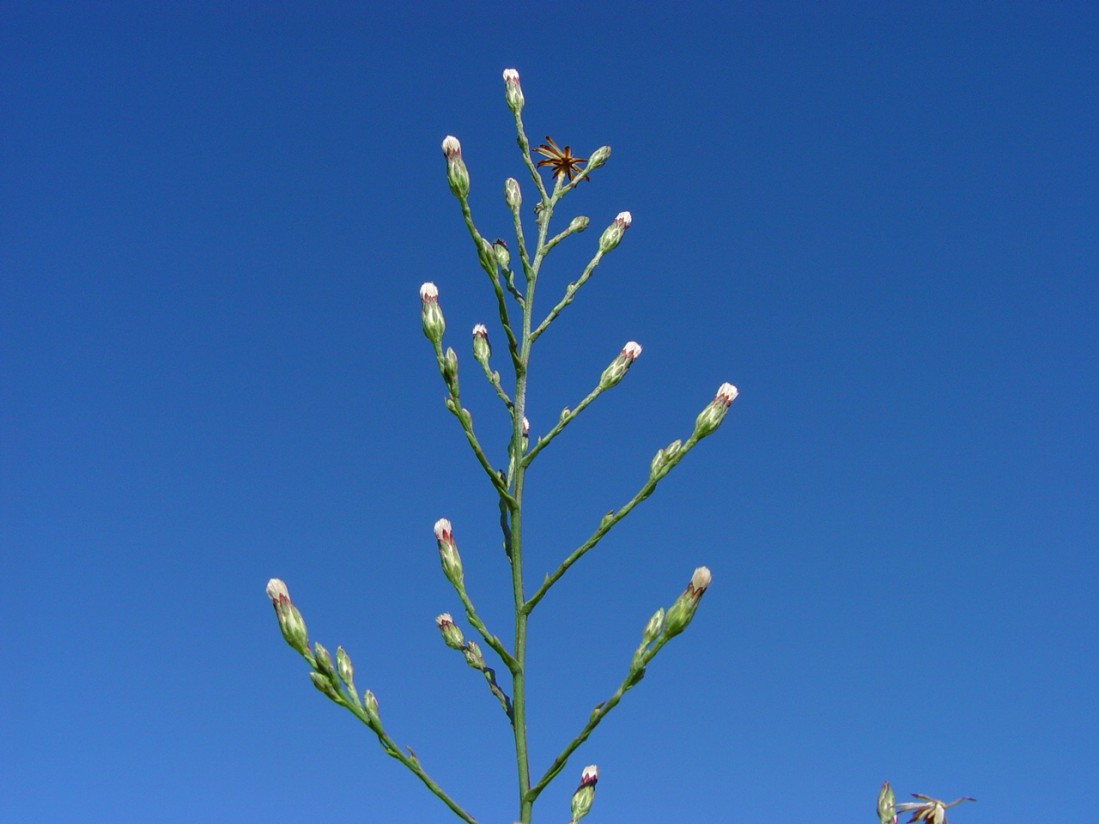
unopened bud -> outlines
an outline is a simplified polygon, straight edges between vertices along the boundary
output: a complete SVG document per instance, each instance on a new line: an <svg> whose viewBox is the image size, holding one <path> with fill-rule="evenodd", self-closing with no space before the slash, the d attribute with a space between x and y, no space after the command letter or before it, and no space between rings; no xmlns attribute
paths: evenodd
<svg viewBox="0 0 1099 824"><path fill-rule="evenodd" d="M460 142L454 136L447 136L442 143L442 150L447 162L447 176L450 189L453 194L460 199L464 199L468 196L470 184L469 174L463 159Z"/></svg>
<svg viewBox="0 0 1099 824"><path fill-rule="evenodd" d="M650 471L650 478L654 480L658 480L666 474L674 464L674 460L681 450L682 445L682 441L677 439L664 448L658 451L651 462Z"/></svg>
<svg viewBox="0 0 1099 824"><path fill-rule="evenodd" d="M596 765L589 765L583 769L580 785L572 797L571 804L572 824L578 822L588 814L594 801L595 787L598 781L598 769Z"/></svg>
<svg viewBox="0 0 1099 824"><path fill-rule="evenodd" d="M336 674L331 656L327 649L317 641L314 645L314 655L317 670L329 678L334 678Z"/></svg>
<svg viewBox="0 0 1099 824"><path fill-rule="evenodd" d="M420 295L422 307L422 323L425 336L435 344L440 345L445 329L445 320L438 303L438 290L434 283L428 282L422 285L420 289Z"/></svg>
<svg viewBox="0 0 1099 824"><path fill-rule="evenodd" d="M881 824L896 824L895 804L895 795L888 781L884 781L880 790L877 802L877 810Z"/></svg>
<svg viewBox="0 0 1099 824"><path fill-rule="evenodd" d="M272 579L267 583L266 592L274 607L283 637L292 648L300 654L309 657L308 635L305 622L297 608L292 603L285 583L279 579Z"/></svg>
<svg viewBox="0 0 1099 824"><path fill-rule="evenodd" d="M356 694L353 681L354 677L354 669L350 657L343 647L338 646L336 656L336 668L340 679L348 688L354 698Z"/></svg>
<svg viewBox="0 0 1099 824"><path fill-rule="evenodd" d="M601 236L599 242L600 251L605 254L614 249L619 243L632 221L632 216L627 210L618 214L615 219L605 230Z"/></svg>
<svg viewBox="0 0 1099 824"><path fill-rule="evenodd" d="M475 641L470 641L464 645L463 650L467 664L471 667L480 671L484 670L486 666L483 654Z"/></svg>
<svg viewBox="0 0 1099 824"><path fill-rule="evenodd" d="M335 688L328 678L324 675L315 671L309 673L310 678L315 687L333 701L340 703L341 699Z"/></svg>
<svg viewBox="0 0 1099 824"><path fill-rule="evenodd" d="M364 692L362 701L363 709L374 726L380 726L379 707L378 701L374 694L369 689Z"/></svg>
<svg viewBox="0 0 1099 824"><path fill-rule="evenodd" d="M724 383L719 388L714 398L702 411L697 418L694 429L695 439L700 439L710 434L716 430L724 418L730 406L737 397L738 391L736 387L728 383Z"/></svg>
<svg viewBox="0 0 1099 824"><path fill-rule="evenodd" d="M520 84L519 73L514 69L506 69L503 73L503 77L505 84L505 97L508 108L517 115L522 110L524 103L524 97Z"/></svg>
<svg viewBox="0 0 1099 824"><path fill-rule="evenodd" d="M642 348L638 343L631 341L626 343L620 353L604 371L601 376L599 384L600 389L605 390L611 388L620 382L632 364L641 354Z"/></svg>
<svg viewBox="0 0 1099 824"><path fill-rule="evenodd" d="M477 241L478 255L480 263L483 269L490 274L495 274L497 265L497 257L494 245L483 237L478 237Z"/></svg>
<svg viewBox="0 0 1099 824"><path fill-rule="evenodd" d="M501 239L496 239L492 245L496 261L500 268L506 270L510 265L510 252L505 241Z"/></svg>
<svg viewBox="0 0 1099 824"><path fill-rule="evenodd" d="M506 203L510 210L516 211L520 208L522 200L521 193L518 181L513 178L507 178L504 185Z"/></svg>
<svg viewBox="0 0 1099 824"><path fill-rule="evenodd" d="M652 616L644 629L642 638L643 644L647 646L653 642L659 635L663 626L665 614L664 608L660 608Z"/></svg>
<svg viewBox="0 0 1099 824"><path fill-rule="evenodd" d="M590 222L589 218L585 216L577 216L571 220L568 229L569 233L578 233L584 231L588 226Z"/></svg>
<svg viewBox="0 0 1099 824"><path fill-rule="evenodd" d="M445 382L454 394L458 394L458 360L457 355L452 347L448 347L444 355L442 366L442 374Z"/></svg>
<svg viewBox="0 0 1099 824"><path fill-rule="evenodd" d="M454 623L452 617L449 613L444 613L436 617L435 621L443 639L447 646L454 649L463 649L464 645L464 638L462 632Z"/></svg>
<svg viewBox="0 0 1099 824"><path fill-rule="evenodd" d="M437 541L442 567L445 575L455 588L459 590L464 590L464 578L461 560L453 536L451 522L446 519L441 519L435 523L434 531Z"/></svg>
<svg viewBox="0 0 1099 824"><path fill-rule="evenodd" d="M476 361L486 366L491 353L491 347L488 340L488 336L487 327L483 324L478 324L473 327L472 334L473 338L472 342L473 354Z"/></svg>
<svg viewBox="0 0 1099 824"><path fill-rule="evenodd" d="M693 618L701 598L711 583L712 577L707 567L699 567L694 572L686 589L667 612L664 621L664 633L667 638L673 637L683 631Z"/></svg>
<svg viewBox="0 0 1099 824"><path fill-rule="evenodd" d="M589 172L598 168L605 164L611 153L611 146L602 146L594 151L589 157L585 172Z"/></svg>

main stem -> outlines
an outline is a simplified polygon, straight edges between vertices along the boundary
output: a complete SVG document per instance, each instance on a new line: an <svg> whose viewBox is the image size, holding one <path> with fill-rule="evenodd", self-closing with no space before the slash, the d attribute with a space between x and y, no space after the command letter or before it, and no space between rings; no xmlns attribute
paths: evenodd
<svg viewBox="0 0 1099 824"><path fill-rule="evenodd" d="M523 432L528 372L532 342L531 332L535 289L538 271L545 253L545 242L555 197L544 198L535 254L527 273L527 286L524 305L520 353L516 369L512 447L514 473L511 479L511 559L515 622L515 666L512 671L513 687L514 738L518 772L520 824L530 824L534 798L530 794L530 776L526 726L525 671L526 633L528 614L525 605L522 572L522 506L526 466L523 461Z"/></svg>

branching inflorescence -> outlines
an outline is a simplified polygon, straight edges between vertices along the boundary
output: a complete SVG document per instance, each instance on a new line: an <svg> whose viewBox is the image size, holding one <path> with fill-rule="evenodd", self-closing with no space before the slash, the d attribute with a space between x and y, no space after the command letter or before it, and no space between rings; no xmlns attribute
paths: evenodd
<svg viewBox="0 0 1099 824"><path fill-rule="evenodd" d="M493 366L487 325L478 323L472 330L472 354L512 423L505 464L498 466L476 436L470 412L462 404L457 353L443 344L446 326L436 285L427 282L420 287L421 321L446 390L445 407L454 416L499 503L504 544L511 571L514 628L508 644L486 626L468 593L453 524L443 517L433 529L443 574L454 589L466 620L484 644L467 638L450 612L444 612L434 619L445 645L461 654L466 664L483 675L490 694L498 701L513 732L517 772L518 821L529 824L536 800L629 689L637 685L660 649L689 625L712 578L706 566L695 569L686 588L667 609L659 608L646 623L619 686L601 702L543 772L532 774L527 742L525 669L528 620L555 583L641 502L699 441L716 431L737 395L736 387L724 383L698 415L690 435L656 451L641 487L621 506L605 515L582 544L570 551L529 595L523 584L523 515L525 474L538 455L592 402L623 380L643 349L636 341L627 342L607 366L588 395L562 412L556 423L532 441L526 414L528 370L534 343L575 298L606 255L619 246L631 224L630 212L620 212L601 233L589 262L544 316L535 315L535 290L546 254L569 236L585 231L590 220L577 216L557 235L548 230L559 201L607 161L612 149L602 146L583 159L550 139L533 150L545 158L535 162L521 115L525 101L515 69L503 73L505 99L514 119L520 153L535 190L534 221L537 230L532 243L523 232L521 185L512 177L504 182L504 200L514 223L516 260L506 242L487 240L475 226L469 201L470 177L458 139L448 136L442 143L448 186L457 200L478 260L490 283L512 373L507 386ZM309 663L313 685L335 703L352 713L375 734L385 754L401 762L464 822L477 820L427 775L414 751L398 748L384 728L373 692L357 693L350 657L340 646L334 659L320 643L310 645L304 621L282 580L272 579L267 586L285 641ZM584 767L569 810L573 824L588 814L594 799L598 768ZM491 651L508 677L503 685L485 658ZM538 168L550 168L552 187L547 189Z"/></svg>

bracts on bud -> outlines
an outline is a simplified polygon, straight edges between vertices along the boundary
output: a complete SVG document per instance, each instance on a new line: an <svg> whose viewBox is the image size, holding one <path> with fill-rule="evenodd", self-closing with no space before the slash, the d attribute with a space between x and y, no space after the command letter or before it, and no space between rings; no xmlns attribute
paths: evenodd
<svg viewBox="0 0 1099 824"><path fill-rule="evenodd" d="M447 163L447 178L451 192L457 197L464 200L468 195L470 186L470 180L467 168L462 157L461 144L455 136L447 136L442 143L441 147Z"/></svg>
<svg viewBox="0 0 1099 824"><path fill-rule="evenodd" d="M738 395L738 389L730 383L724 383L719 388L714 398L702 411L697 418L694 429L694 437L698 440L714 432L722 422L729 408Z"/></svg>
<svg viewBox="0 0 1099 824"><path fill-rule="evenodd" d="M604 231L599 240L599 249L604 254L608 253L616 247L620 242L625 232L629 227L632 221L632 217L629 211L623 211L617 215L615 219Z"/></svg>
<svg viewBox="0 0 1099 824"><path fill-rule="evenodd" d="M651 461L650 470L650 479L655 480L659 480L666 475L675 464L682 448L682 441L677 439L664 448L659 450Z"/></svg>
<svg viewBox="0 0 1099 824"><path fill-rule="evenodd" d="M487 327L483 324L478 324L473 327L472 334L472 346L474 359L483 366L487 368L488 361L491 355L491 347L488 340L488 334Z"/></svg>
<svg viewBox="0 0 1099 824"><path fill-rule="evenodd" d="M596 785L598 781L598 767L590 764L583 769L580 783L571 800L571 824L576 824L589 813L594 800Z"/></svg>
<svg viewBox="0 0 1099 824"><path fill-rule="evenodd" d="M450 613L443 613L436 617L435 622L446 645L453 649L461 650L465 647L464 637L460 628L456 626Z"/></svg>
<svg viewBox="0 0 1099 824"><path fill-rule="evenodd" d="M464 591L464 578L461 559L454 541L451 522L446 519L439 519L434 526L434 533L437 540L441 563L444 574L454 587L460 591Z"/></svg>
<svg viewBox="0 0 1099 824"><path fill-rule="evenodd" d="M442 338L445 331L445 320L438 303L438 290L434 283L426 282L420 287L420 295L422 310L422 325L425 336L437 346L441 345Z"/></svg>
<svg viewBox="0 0 1099 824"><path fill-rule="evenodd" d="M665 637L670 639L684 630L693 618L701 598L711 583L712 577L708 567L699 567L694 572L686 589L668 610L665 617L663 631Z"/></svg>
<svg viewBox="0 0 1099 824"><path fill-rule="evenodd" d="M513 178L507 178L504 185L505 199L507 205L511 211L516 212L520 208L522 201L521 192L518 181Z"/></svg>
<svg viewBox="0 0 1099 824"><path fill-rule="evenodd" d="M879 816L880 824L896 824L897 818L895 811L895 795L888 781L884 781L880 790L877 802L877 811Z"/></svg>
<svg viewBox="0 0 1099 824"><path fill-rule="evenodd" d="M607 390L620 382L634 361L638 358L642 351L642 347L634 341L626 342L620 353L604 371L601 376L598 387L602 390Z"/></svg>
<svg viewBox="0 0 1099 824"><path fill-rule="evenodd" d="M281 579L270 579L266 588L266 594L273 604L283 637L290 646L296 651L307 658L311 658L307 630L303 617L291 601L287 587Z"/></svg>
<svg viewBox="0 0 1099 824"><path fill-rule="evenodd" d="M505 99L508 107L514 114L519 114L524 106L524 96L520 84L519 73L514 69L506 69L503 73L503 79L505 83Z"/></svg>

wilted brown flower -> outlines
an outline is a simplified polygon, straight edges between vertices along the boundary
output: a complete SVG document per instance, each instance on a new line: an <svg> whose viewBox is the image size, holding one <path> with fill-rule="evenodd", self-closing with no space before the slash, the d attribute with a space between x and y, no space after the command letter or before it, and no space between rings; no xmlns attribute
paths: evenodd
<svg viewBox="0 0 1099 824"><path fill-rule="evenodd" d="M537 162L537 167L550 166L553 170L553 177L558 177L564 173L570 182L580 171L580 165L587 159L571 155L569 146L560 149L552 138L547 135L546 142L534 150L548 159ZM586 174L584 180L591 180Z"/></svg>

